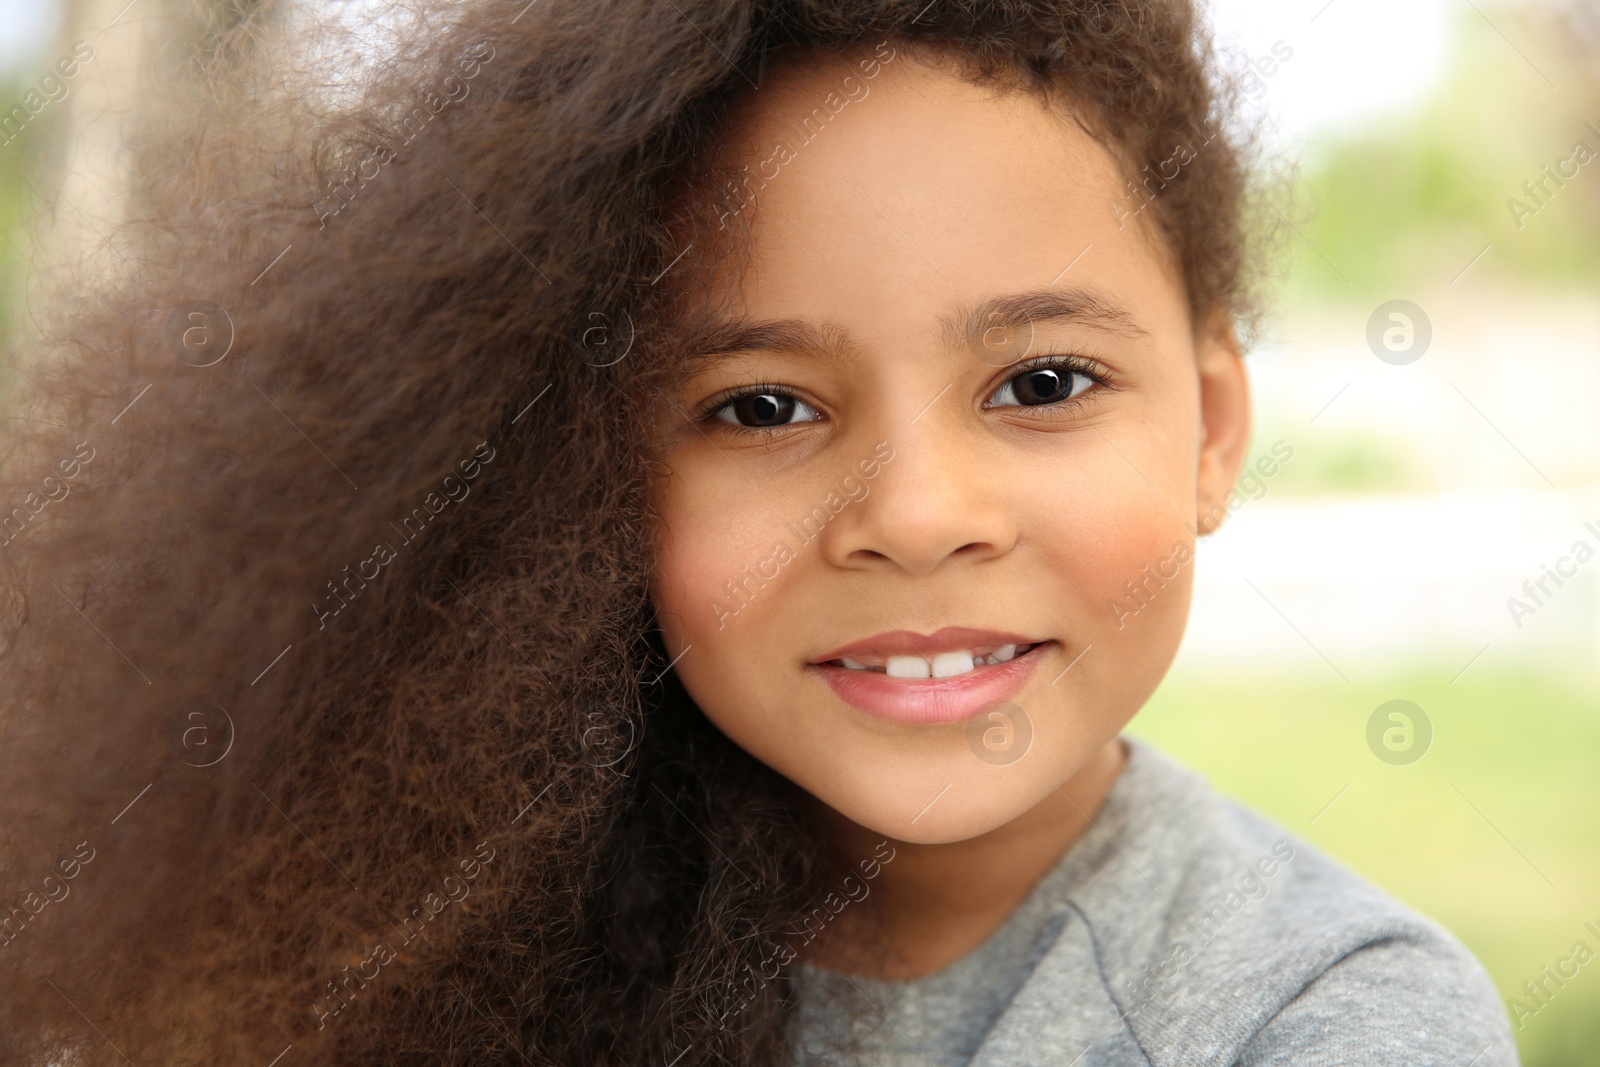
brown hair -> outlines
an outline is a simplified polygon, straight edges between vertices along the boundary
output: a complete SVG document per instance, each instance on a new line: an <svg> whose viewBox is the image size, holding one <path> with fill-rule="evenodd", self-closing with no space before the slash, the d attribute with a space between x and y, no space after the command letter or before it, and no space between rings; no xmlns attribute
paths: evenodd
<svg viewBox="0 0 1600 1067"><path fill-rule="evenodd" d="M668 668L645 591L655 528L647 499L653 457L639 430L649 399L679 371L670 302L682 292L670 192L714 181L707 154L731 105L787 56L884 40L959 56L969 77L1067 92L1137 181L1205 123L1223 124L1229 97L1187 1L602 0L407 4L409 21L345 100L327 94L328 70L290 34L268 6L197 44L193 64L141 110L129 220L111 238L127 269L41 301L40 336L13 351L0 496L0 1053L8 1063L426 1063L747 1064L780 1062L793 987L768 964L835 879L795 787L749 757L701 717ZM1248 136L1226 125L1152 196L1150 217L1180 266L1193 308L1254 322L1243 201Z"/></svg>

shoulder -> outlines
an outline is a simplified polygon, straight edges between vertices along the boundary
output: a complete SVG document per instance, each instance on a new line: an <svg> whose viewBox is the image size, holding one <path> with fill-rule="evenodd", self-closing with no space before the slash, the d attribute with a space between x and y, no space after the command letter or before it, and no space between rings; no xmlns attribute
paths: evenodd
<svg viewBox="0 0 1600 1067"><path fill-rule="evenodd" d="M1120 858L1110 858L1071 893L1069 907L1084 922L1108 994L1149 1063L1216 1062L1251 1067L1296 1063L1325 1065L1385 1062L1494 1067L1517 1063L1508 1017L1490 978L1475 957L1443 926L1408 907L1289 831L1212 789L1206 780L1143 742L1130 739L1129 787L1112 817Z"/></svg>

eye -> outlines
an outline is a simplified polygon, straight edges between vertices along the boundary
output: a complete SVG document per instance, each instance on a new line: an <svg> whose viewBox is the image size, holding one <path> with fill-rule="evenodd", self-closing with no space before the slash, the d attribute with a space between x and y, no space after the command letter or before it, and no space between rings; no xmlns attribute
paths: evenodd
<svg viewBox="0 0 1600 1067"><path fill-rule="evenodd" d="M993 394L990 401L991 406L1045 406L1075 399L1094 386L1106 384L1106 377L1086 361L1072 357L1044 357L1010 379Z"/></svg>
<svg viewBox="0 0 1600 1067"><path fill-rule="evenodd" d="M759 386L741 394L725 398L708 414L720 421L750 429L770 429L797 422L812 421L818 417L816 410L798 397L764 386Z"/></svg>

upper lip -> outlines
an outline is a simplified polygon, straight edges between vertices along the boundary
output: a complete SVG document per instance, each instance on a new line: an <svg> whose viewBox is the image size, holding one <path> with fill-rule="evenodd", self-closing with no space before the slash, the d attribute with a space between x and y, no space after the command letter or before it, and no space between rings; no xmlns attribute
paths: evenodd
<svg viewBox="0 0 1600 1067"><path fill-rule="evenodd" d="M927 636L911 630L897 630L880 633L840 646L813 659L811 663L822 663L843 658L858 659L866 657L915 656L930 658L941 653L1008 644L1032 644L1046 639L1012 632L952 626L942 628Z"/></svg>

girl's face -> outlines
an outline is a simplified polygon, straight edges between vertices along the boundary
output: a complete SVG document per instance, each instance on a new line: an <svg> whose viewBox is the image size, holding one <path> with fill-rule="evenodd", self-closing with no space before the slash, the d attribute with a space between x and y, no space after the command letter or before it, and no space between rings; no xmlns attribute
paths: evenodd
<svg viewBox="0 0 1600 1067"><path fill-rule="evenodd" d="M659 406L665 468L654 497L666 533L653 564L651 595L674 668L697 705L736 743L860 826L906 842L952 842L984 833L1025 813L1112 743L1172 663L1187 619L1196 518L1218 508L1238 471L1248 432L1246 383L1230 330L1195 337L1180 277L1110 155L1070 120L1026 93L980 89L900 46L777 68L743 103L722 146L747 179L718 211L749 226L750 254L739 276L716 290L693 353L706 356Z"/></svg>

